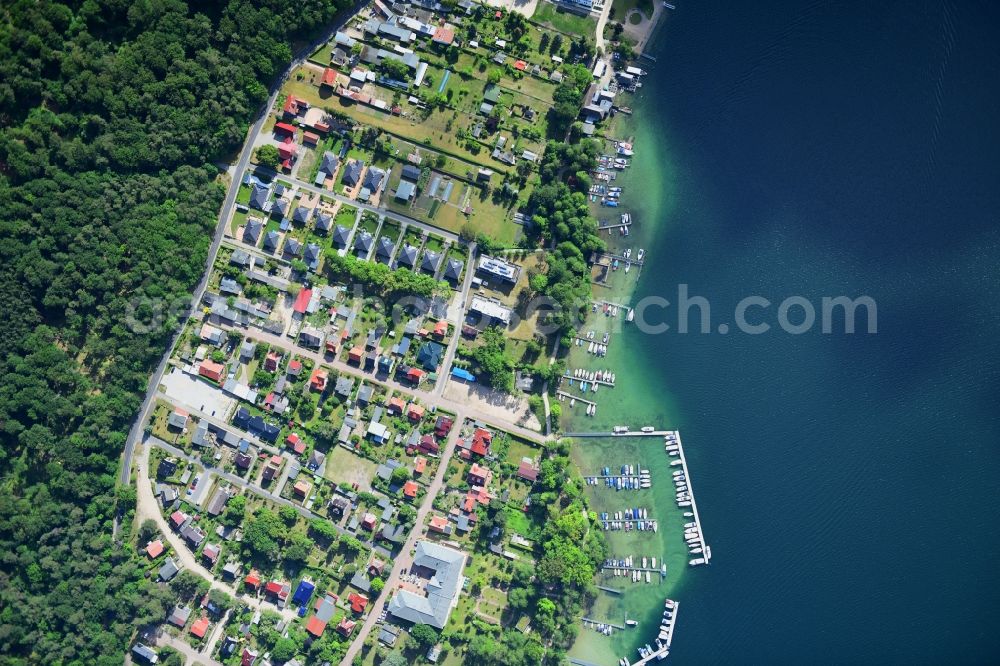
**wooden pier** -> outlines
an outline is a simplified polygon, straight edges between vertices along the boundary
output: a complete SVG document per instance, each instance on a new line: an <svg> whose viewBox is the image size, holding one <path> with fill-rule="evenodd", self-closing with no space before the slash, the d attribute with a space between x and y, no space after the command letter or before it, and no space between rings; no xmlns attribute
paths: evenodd
<svg viewBox="0 0 1000 666"><path fill-rule="evenodd" d="M557 395L563 396L567 398L574 399L578 402L582 402L589 405L596 405L597 403L566 392L565 391L557 390Z"/></svg>
<svg viewBox="0 0 1000 666"><path fill-rule="evenodd" d="M581 621L586 625L587 624L597 625L601 624L612 627L617 630L624 630L626 626L618 625L608 621L599 621L589 618L585 617L581 617Z"/></svg>
<svg viewBox="0 0 1000 666"><path fill-rule="evenodd" d="M642 267L645 260L641 260L629 258L623 256L605 252L601 252L598 256L600 261L602 259L617 260L621 263L629 262L634 266Z"/></svg>
<svg viewBox="0 0 1000 666"><path fill-rule="evenodd" d="M618 595L622 595L623 591L619 589L600 585L596 585L595 587L600 590L613 594Z"/></svg>
<svg viewBox="0 0 1000 666"><path fill-rule="evenodd" d="M561 378L569 380L574 380L578 381L582 383L585 382L593 384L595 383L611 387L614 387L616 384L612 382L604 380L598 379L591 379L583 377L575 377L569 374L564 374Z"/></svg>
<svg viewBox="0 0 1000 666"><path fill-rule="evenodd" d="M619 229L622 227L628 228L634 224L634 222L630 220L631 221L625 222L619 221L614 223L608 222L599 222L598 231L610 230Z"/></svg>
<svg viewBox="0 0 1000 666"><path fill-rule="evenodd" d="M662 437L674 431L657 430L650 432L629 431L622 433L616 433L608 431L604 432L572 432L563 434L564 437L590 438L611 437Z"/></svg>
<svg viewBox="0 0 1000 666"><path fill-rule="evenodd" d="M607 565L602 565L602 569L608 570L609 569L630 572L634 571L655 573L659 575L663 575L662 570L658 568L640 567L635 567L637 566L630 567Z"/></svg>
<svg viewBox="0 0 1000 666"><path fill-rule="evenodd" d="M704 565L710 563L711 555L710 549L705 539L695 499L692 482L684 454L679 431L673 431L669 433L675 436L674 442L677 446L678 457L681 462L681 466L687 487L686 491L690 498L690 510L693 515L693 521L698 531L698 540L697 544L702 550L702 554L696 554L688 553L690 559L700 558L704 559ZM669 446L671 442L665 442L665 446Z"/></svg>

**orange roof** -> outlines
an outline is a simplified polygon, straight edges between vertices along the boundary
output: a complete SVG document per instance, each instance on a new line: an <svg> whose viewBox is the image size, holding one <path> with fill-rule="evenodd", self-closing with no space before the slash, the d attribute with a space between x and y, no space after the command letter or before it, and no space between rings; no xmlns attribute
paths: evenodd
<svg viewBox="0 0 1000 666"><path fill-rule="evenodd" d="M203 616L193 624L190 629L190 633L200 638L204 637L209 625L209 621L207 617Z"/></svg>
<svg viewBox="0 0 1000 666"><path fill-rule="evenodd" d="M492 471L489 469L474 462L471 467L468 475L471 479L473 477L478 480L482 480L483 484L488 484L492 477Z"/></svg>
<svg viewBox="0 0 1000 666"><path fill-rule="evenodd" d="M415 481L409 480L404 484L403 488L403 492L405 496L411 498L416 497L419 486Z"/></svg>
<svg viewBox="0 0 1000 666"><path fill-rule="evenodd" d="M308 621L305 628L307 632L318 638L323 635L327 622L321 620L314 615Z"/></svg>
<svg viewBox="0 0 1000 666"><path fill-rule="evenodd" d="M433 516L430 521L430 528L437 530L442 530L448 525L448 521L446 517L442 516Z"/></svg>
<svg viewBox="0 0 1000 666"><path fill-rule="evenodd" d="M199 366L199 374L206 377L217 381L221 379L225 369L223 364L217 363L205 358Z"/></svg>
<svg viewBox="0 0 1000 666"><path fill-rule="evenodd" d="M283 110L286 113L294 114L298 114L299 110L298 106L299 102L293 95L289 95L286 100Z"/></svg>
<svg viewBox="0 0 1000 666"><path fill-rule="evenodd" d="M514 68L520 71L524 71L526 67L526 62L522 60L517 60L514 64Z"/></svg>
<svg viewBox="0 0 1000 666"><path fill-rule="evenodd" d="M355 593L351 593L348 599L353 612L358 613L363 612L369 601L366 596Z"/></svg>
<svg viewBox="0 0 1000 666"><path fill-rule="evenodd" d="M261 580L260 576L256 570L252 570L245 578L245 583L249 586L256 588L260 586Z"/></svg>
<svg viewBox="0 0 1000 666"><path fill-rule="evenodd" d="M296 493L302 496L307 495L311 487L309 483L305 481L299 481L295 483L293 488Z"/></svg>
<svg viewBox="0 0 1000 666"><path fill-rule="evenodd" d="M408 416L413 419L418 419L422 418L425 412L424 407L415 403L411 403L408 407L407 412Z"/></svg>
<svg viewBox="0 0 1000 666"><path fill-rule="evenodd" d="M414 469L416 473L422 473L425 471L427 460L421 456L417 456L414 461Z"/></svg>
<svg viewBox="0 0 1000 666"><path fill-rule="evenodd" d="M391 397L387 405L389 412L394 410L400 412L404 410L406 404L404 400L398 397Z"/></svg>
<svg viewBox="0 0 1000 666"><path fill-rule="evenodd" d="M439 320L435 325L434 330L434 335L442 336L446 334L448 326L447 321L443 320Z"/></svg>
<svg viewBox="0 0 1000 666"><path fill-rule="evenodd" d="M146 552L148 556L152 559L154 559L164 552L164 546L161 540L156 540L149 543L146 548Z"/></svg>
<svg viewBox="0 0 1000 666"><path fill-rule="evenodd" d="M324 85L333 86L336 82L336 73L334 69L328 67L324 71L322 78L322 84Z"/></svg>

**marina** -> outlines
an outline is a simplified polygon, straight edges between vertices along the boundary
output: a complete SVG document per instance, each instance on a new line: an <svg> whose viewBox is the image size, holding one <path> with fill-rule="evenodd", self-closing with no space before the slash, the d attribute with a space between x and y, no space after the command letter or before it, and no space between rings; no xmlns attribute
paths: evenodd
<svg viewBox="0 0 1000 666"><path fill-rule="evenodd" d="M663 618L660 625L660 630L654 642L655 648L649 642L637 649L641 658L635 662L630 662L627 657L622 657L619 662L619 666L640 666L654 661L661 661L668 656L680 603L666 598L664 606Z"/></svg>
<svg viewBox="0 0 1000 666"><path fill-rule="evenodd" d="M685 516L693 519L685 524L684 538L689 550L689 554L697 556L689 559L689 566L695 566L711 563L711 550L705 539L684 454L679 431L672 431L664 436L666 454L676 460L671 461L671 466L679 466L674 463L679 463L680 469L672 472L677 490L676 499L678 506L685 509Z"/></svg>

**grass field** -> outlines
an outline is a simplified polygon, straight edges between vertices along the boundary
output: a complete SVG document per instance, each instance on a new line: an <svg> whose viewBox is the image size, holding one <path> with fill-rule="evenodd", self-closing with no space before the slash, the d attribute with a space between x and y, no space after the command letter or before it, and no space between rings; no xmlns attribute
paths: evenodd
<svg viewBox="0 0 1000 666"><path fill-rule="evenodd" d="M545 24L561 32L573 35L585 35L591 38L596 32L596 21L588 16L583 16L563 9L549 2L542 0L538 5L532 20L539 23Z"/></svg>
<svg viewBox="0 0 1000 666"><path fill-rule="evenodd" d="M359 483L359 489L370 490L370 482L374 475L376 467L375 463L355 454L341 446L335 446L328 453L324 470L326 478L336 483Z"/></svg>
<svg viewBox="0 0 1000 666"><path fill-rule="evenodd" d="M613 21L624 22L628 14L633 10L638 10L644 14L647 18L651 17L653 12L653 0L613 0L612 8L613 16Z"/></svg>

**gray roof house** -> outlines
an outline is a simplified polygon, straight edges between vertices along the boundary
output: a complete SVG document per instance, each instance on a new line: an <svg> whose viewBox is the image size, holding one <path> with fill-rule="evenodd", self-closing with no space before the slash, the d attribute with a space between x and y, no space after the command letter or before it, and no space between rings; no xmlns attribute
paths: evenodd
<svg viewBox="0 0 1000 666"><path fill-rule="evenodd" d="M335 394L345 398L349 397L354 385L354 379L347 376L339 376L335 385Z"/></svg>
<svg viewBox="0 0 1000 666"><path fill-rule="evenodd" d="M332 216L325 213L317 213L315 217L315 227L316 231L324 232L328 232L332 225Z"/></svg>
<svg viewBox="0 0 1000 666"><path fill-rule="evenodd" d="M368 404L372 398L373 392L373 387L367 384L361 386L358 392L357 397L358 402L362 404Z"/></svg>
<svg viewBox="0 0 1000 666"><path fill-rule="evenodd" d="M416 188L414 183L406 180L401 180L398 185L395 194L395 198L401 201L408 201L414 197L416 193Z"/></svg>
<svg viewBox="0 0 1000 666"><path fill-rule="evenodd" d="M363 186L373 192L377 192L386 174L384 170L380 168L372 166L367 170L364 180Z"/></svg>
<svg viewBox="0 0 1000 666"><path fill-rule="evenodd" d="M309 243L306 247L304 254L304 260L312 271L318 267L321 254L321 249L319 245L315 243Z"/></svg>
<svg viewBox="0 0 1000 666"><path fill-rule="evenodd" d="M281 240L281 236L277 230L270 230L265 234L263 243L262 245L263 249L272 251L277 249Z"/></svg>
<svg viewBox="0 0 1000 666"><path fill-rule="evenodd" d="M242 240L246 243L252 245L256 245L260 238L263 228L263 221L256 219L249 219L245 225Z"/></svg>
<svg viewBox="0 0 1000 666"><path fill-rule="evenodd" d="M286 214L290 205L288 201L284 199L277 199L272 203L271 215L277 217L284 217Z"/></svg>
<svg viewBox="0 0 1000 666"><path fill-rule="evenodd" d="M391 258L395 245L395 243L390 239L384 236L381 236L377 244L376 255L377 258L387 261Z"/></svg>
<svg viewBox="0 0 1000 666"><path fill-rule="evenodd" d="M226 277L221 279L219 289L220 293L225 294L239 295L242 291L242 286L235 279Z"/></svg>
<svg viewBox="0 0 1000 666"><path fill-rule="evenodd" d="M319 171L328 175L332 175L336 170L338 163L338 158L332 151L326 151L323 156L319 169Z"/></svg>
<svg viewBox="0 0 1000 666"><path fill-rule="evenodd" d="M185 412L181 412L174 410L168 417L168 426L178 429L183 429L187 424L188 416Z"/></svg>
<svg viewBox="0 0 1000 666"><path fill-rule="evenodd" d="M401 177L408 180L417 181L419 180L421 173L420 169L413 165L403 165L401 173Z"/></svg>
<svg viewBox="0 0 1000 666"><path fill-rule="evenodd" d="M308 221L311 210L303 206L298 206L295 210L292 217L293 222L301 224L304 224Z"/></svg>
<svg viewBox="0 0 1000 666"><path fill-rule="evenodd" d="M283 249L283 254L291 256L299 256L302 252L302 242L293 237L287 237Z"/></svg>
<svg viewBox="0 0 1000 666"><path fill-rule="evenodd" d="M369 254L374 242L374 238L370 232L366 231L363 231L356 235L354 241L354 247L357 253L367 256Z"/></svg>
<svg viewBox="0 0 1000 666"><path fill-rule="evenodd" d="M268 212L270 208L269 197L269 188L263 184L257 183L252 186L249 202L250 206L264 212Z"/></svg>
<svg viewBox="0 0 1000 666"><path fill-rule="evenodd" d="M132 653L146 663L152 664L156 664L159 658L158 654L146 645L139 643L132 647Z"/></svg>
<svg viewBox="0 0 1000 666"><path fill-rule="evenodd" d="M211 442L207 439L208 431L208 425L206 421L200 421L193 434L192 435L192 444L196 446L205 447L211 446Z"/></svg>
<svg viewBox="0 0 1000 666"><path fill-rule="evenodd" d="M411 571L429 572L429 578L425 587L426 597L406 590L398 590L389 602L388 609L389 613L398 618L415 623L428 624L440 629L446 625L450 612L457 602L463 581L462 573L466 560L466 555L460 551L425 540L417 542Z"/></svg>
<svg viewBox="0 0 1000 666"><path fill-rule="evenodd" d="M168 557L164 563L160 568L158 572L158 575L160 579L166 582L170 581L180 570L173 558Z"/></svg>
<svg viewBox="0 0 1000 666"><path fill-rule="evenodd" d="M449 259L444 272L444 277L457 282L461 276L464 264L461 260Z"/></svg>
<svg viewBox="0 0 1000 666"><path fill-rule="evenodd" d="M341 248L346 248L350 235L350 229L347 228L341 225L337 225L334 230L333 235L333 244Z"/></svg>
<svg viewBox="0 0 1000 666"><path fill-rule="evenodd" d="M187 606L175 606L173 610L168 618L168 622L175 625L175 626L182 627L186 624L191 613L191 608Z"/></svg>
<svg viewBox="0 0 1000 666"><path fill-rule="evenodd" d="M417 255L417 248L407 243L401 248L396 260L397 266L404 266L411 269L415 268Z"/></svg>
<svg viewBox="0 0 1000 666"><path fill-rule="evenodd" d="M440 264L441 255L438 253L431 250L424 251L424 254L421 263L421 269L435 275Z"/></svg>
<svg viewBox="0 0 1000 666"><path fill-rule="evenodd" d="M356 160L349 163L344 169L341 182L351 187L355 186L360 182L362 172L364 169L364 161Z"/></svg>

